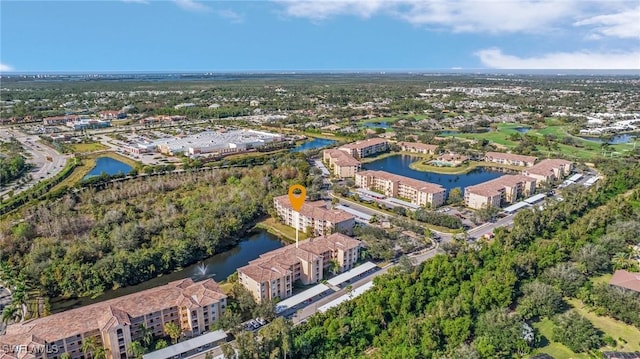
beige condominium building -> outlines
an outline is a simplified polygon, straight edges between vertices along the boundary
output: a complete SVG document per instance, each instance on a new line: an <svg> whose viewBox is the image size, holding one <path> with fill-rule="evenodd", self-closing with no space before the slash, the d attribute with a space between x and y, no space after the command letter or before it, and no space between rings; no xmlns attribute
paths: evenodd
<svg viewBox="0 0 640 359"><path fill-rule="evenodd" d="M350 178L354 177L356 172L360 170L361 166L360 162L349 154L344 151L333 149L328 149L323 151L323 160L327 163L329 168L332 170L333 175L339 178Z"/></svg>
<svg viewBox="0 0 640 359"><path fill-rule="evenodd" d="M372 138L347 144L340 147L338 149L347 153L353 157L358 158L362 158L376 154L388 150L388 144L387 140L381 138Z"/></svg>
<svg viewBox="0 0 640 359"><path fill-rule="evenodd" d="M545 182L561 179L570 174L573 168L573 163L570 161L559 159L546 159L541 161L537 164L527 169L523 170L523 174L534 178L537 180L538 186Z"/></svg>
<svg viewBox="0 0 640 359"><path fill-rule="evenodd" d="M82 350L83 342L90 338L95 338L96 342L106 348L106 359L115 359L128 358L131 342L141 340L142 334L141 330L142 324L151 330L156 337L165 336L164 325L171 322L179 326L186 337L196 336L210 329L220 317L226 306L226 296L215 281L210 279L195 283L189 278L151 289L117 298L40 318L9 325L4 336L0 336L0 357L8 359L60 359L63 353L67 353L71 359L84 359L89 357Z"/></svg>
<svg viewBox="0 0 640 359"><path fill-rule="evenodd" d="M323 280L323 272L332 266L333 261L337 262L340 272L351 269L356 263L361 245L360 241L339 233L335 233L327 236L322 236L300 242L297 248L294 244L263 254L257 259L250 262L247 266L238 268L238 278L240 283L251 292L256 301L272 300L276 298L283 299L290 297L292 293L293 283L298 280L305 285L317 283Z"/></svg>
<svg viewBox="0 0 640 359"><path fill-rule="evenodd" d="M305 202L299 211L295 211L292 207L288 195L274 197L274 206L278 215L284 224L296 228L301 232L306 233L310 230L312 231L311 235L326 235L336 232L351 234L355 223L355 216L341 210L327 208L327 202L323 201Z"/></svg>
<svg viewBox="0 0 640 359"><path fill-rule="evenodd" d="M520 155L507 153L497 152L488 152L485 154L484 161L489 162L503 164L528 167L534 166L537 157Z"/></svg>
<svg viewBox="0 0 640 359"><path fill-rule="evenodd" d="M364 189L378 191L389 197L395 197L406 200L414 204L421 206L430 205L433 209L445 203L446 189L439 185L410 178L382 171L376 171L368 170L356 173L355 179L356 185Z"/></svg>
<svg viewBox="0 0 640 359"><path fill-rule="evenodd" d="M398 145L402 151L415 153L428 154L436 154L438 146L436 145L419 143L415 142L399 142Z"/></svg>
<svg viewBox="0 0 640 359"><path fill-rule="evenodd" d="M465 204L470 208L479 209L486 208L490 206L500 208L503 203L514 203L518 197L531 195L535 190L536 182L535 178L530 177L523 175L504 175L504 176L473 186L466 187L464 195Z"/></svg>

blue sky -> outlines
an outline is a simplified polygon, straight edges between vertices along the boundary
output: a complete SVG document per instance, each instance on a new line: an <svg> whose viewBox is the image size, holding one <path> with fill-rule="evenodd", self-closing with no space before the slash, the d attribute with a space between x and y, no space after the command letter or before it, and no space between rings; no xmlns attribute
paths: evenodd
<svg viewBox="0 0 640 359"><path fill-rule="evenodd" d="M199 71L343 71L485 69L640 69L640 1L532 0L392 0L203 1L189 0L33 1L1 0L0 5L0 72Z"/></svg>

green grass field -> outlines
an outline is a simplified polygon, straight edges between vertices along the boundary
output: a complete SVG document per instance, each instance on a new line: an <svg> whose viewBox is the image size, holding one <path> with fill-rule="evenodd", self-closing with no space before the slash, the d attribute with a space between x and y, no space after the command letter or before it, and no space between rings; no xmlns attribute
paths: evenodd
<svg viewBox="0 0 640 359"><path fill-rule="evenodd" d="M74 153L85 153L99 151L103 150L108 149L108 147L100 143L82 143L80 144L74 144L70 146L73 148Z"/></svg>
<svg viewBox="0 0 640 359"><path fill-rule="evenodd" d="M552 341L554 324L550 319L545 319L541 321L534 323L533 327L537 329L540 335L544 336L547 342L545 346L536 350L535 353L546 353L557 359L582 358L589 358L588 354L580 354L574 353L571 349L560 343Z"/></svg>
<svg viewBox="0 0 640 359"><path fill-rule="evenodd" d="M444 174L466 174L479 167L490 167L495 168L495 167L512 169L513 170L520 171L524 169L523 167L510 165L493 163L485 162L472 162L456 167L441 167L427 164L422 160L413 162L409 166L410 168L415 170L429 172Z"/></svg>
<svg viewBox="0 0 640 359"><path fill-rule="evenodd" d="M296 230L293 228L281 223L277 220L270 217L258 223L255 227L263 229L270 233L287 240L291 242L295 242ZM305 233L299 231L299 240L307 239L309 236Z"/></svg>

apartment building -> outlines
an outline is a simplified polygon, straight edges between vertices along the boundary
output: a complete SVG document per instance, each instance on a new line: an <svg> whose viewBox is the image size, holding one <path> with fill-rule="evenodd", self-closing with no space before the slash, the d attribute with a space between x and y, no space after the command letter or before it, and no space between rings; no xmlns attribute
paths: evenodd
<svg viewBox="0 0 640 359"><path fill-rule="evenodd" d="M419 143L417 142L399 142L398 145L402 151L415 153L426 154L436 154L438 146L436 145Z"/></svg>
<svg viewBox="0 0 640 359"><path fill-rule="evenodd" d="M300 242L297 248L294 244L263 254L257 259L252 261L246 266L238 268L238 274L239 282L252 293L257 302L261 302L265 300L284 299L292 295L293 283L298 280L305 285L317 283L323 280L324 271L330 268L333 260L339 264L339 272L351 269L356 263L361 245L360 241L339 233L335 233L327 236L322 236Z"/></svg>
<svg viewBox="0 0 640 359"><path fill-rule="evenodd" d="M105 347L107 359L124 359L130 357L129 351L132 342L142 339L141 326L145 326L151 330L155 336L165 336L164 325L171 322L179 326L186 337L196 336L208 330L220 317L226 306L226 296L215 281L211 279L195 283L189 278L151 289L121 297L44 317L10 325L6 328L6 335L0 337L0 356L4 358L25 359L60 359L63 353L67 353L70 359L85 359L85 355L82 351L82 344L88 338L96 338L96 342ZM33 350L15 350L29 347Z"/></svg>
<svg viewBox="0 0 640 359"><path fill-rule="evenodd" d="M441 206L445 203L446 193L446 189L439 185L410 178L382 171L376 171L368 170L356 173L355 180L357 186L369 190L380 191L387 196L401 198L420 206L424 206L428 205L434 208Z"/></svg>
<svg viewBox="0 0 640 359"><path fill-rule="evenodd" d="M353 178L356 172L361 169L361 163L349 154L344 151L333 149L328 149L323 151L323 160L327 163L330 170L332 171L333 175L339 178Z"/></svg>
<svg viewBox="0 0 640 359"><path fill-rule="evenodd" d="M534 178L537 180L538 186L545 182L559 180L570 174L573 169L573 163L570 161L559 159L546 159L541 161L537 164L527 169L523 170L523 174Z"/></svg>
<svg viewBox="0 0 640 359"><path fill-rule="evenodd" d="M499 208L505 203L515 203L518 197L531 195L535 190L537 179L523 175L504 175L504 176L473 186L466 187L464 195L465 204L470 208L479 209L486 208L490 206Z"/></svg>
<svg viewBox="0 0 640 359"><path fill-rule="evenodd" d="M485 154L484 161L489 162L503 164L518 166L530 167L534 165L538 157L520 155L507 153L495 152L488 152Z"/></svg>
<svg viewBox="0 0 640 359"><path fill-rule="evenodd" d="M306 233L311 229L313 235L326 235L336 232L351 234L355 223L355 216L341 210L327 208L327 202L323 201L305 202L299 212L294 210L287 194L282 196L274 197L274 206L279 217L287 225L296 228L301 232Z"/></svg>
<svg viewBox="0 0 640 359"><path fill-rule="evenodd" d="M372 138L347 144L340 147L338 149L345 152L351 156L355 158L362 158L373 155L378 153L387 151L389 147L387 140L381 138Z"/></svg>

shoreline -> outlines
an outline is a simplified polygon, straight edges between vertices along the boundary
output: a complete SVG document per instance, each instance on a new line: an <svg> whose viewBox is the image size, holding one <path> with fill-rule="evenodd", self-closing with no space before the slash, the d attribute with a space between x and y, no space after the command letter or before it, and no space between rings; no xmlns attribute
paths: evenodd
<svg viewBox="0 0 640 359"><path fill-rule="evenodd" d="M490 162L472 162L465 166L466 165L455 167L441 167L420 163L423 161L414 161L408 167L414 170L424 172L428 172L440 174L447 174L454 175L467 174L478 168L497 168L506 169L514 171L522 171L525 167L501 164Z"/></svg>

